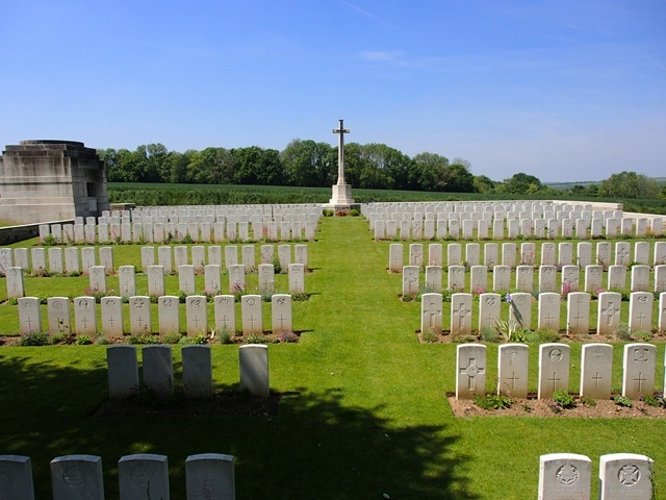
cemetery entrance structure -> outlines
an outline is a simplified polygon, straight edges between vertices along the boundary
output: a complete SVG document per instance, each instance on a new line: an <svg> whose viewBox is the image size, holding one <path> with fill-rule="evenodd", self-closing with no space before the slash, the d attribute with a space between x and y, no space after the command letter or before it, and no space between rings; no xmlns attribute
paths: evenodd
<svg viewBox="0 0 666 500"><path fill-rule="evenodd" d="M25 140L16 145L7 145L0 159L0 219L16 223L32 223L56 220L68 220L76 217L99 216L103 210L109 210L105 168L95 149L86 147L80 142L56 140Z"/></svg>

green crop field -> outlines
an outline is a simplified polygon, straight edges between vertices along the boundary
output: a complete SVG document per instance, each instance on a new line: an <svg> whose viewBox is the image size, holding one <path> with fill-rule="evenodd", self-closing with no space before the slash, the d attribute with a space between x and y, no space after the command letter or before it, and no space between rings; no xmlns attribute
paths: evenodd
<svg viewBox="0 0 666 500"><path fill-rule="evenodd" d="M331 188L311 187L191 184L135 183L108 183L109 200L113 203L134 203L139 206L198 204L266 204L289 203L326 203L331 197ZM442 201L538 199L544 199L543 193L532 194L480 193L453 193L370 189L354 189L354 198L357 203L379 202ZM666 199L633 199L583 198L588 201L623 203L625 211L666 214ZM565 200L582 200L580 196L574 196L555 192L553 198Z"/></svg>
<svg viewBox="0 0 666 500"><path fill-rule="evenodd" d="M655 460L655 484L659 492L666 491L666 420L658 419L585 419L554 417L454 417L445 395L454 390L456 344L419 344L415 332L419 325L419 302L400 302L400 275L386 273L389 242L374 242L366 222L357 217L322 218L316 241L308 244L311 272L305 277L309 300L294 304L294 328L304 331L298 344L270 344L270 389L281 396L276 416L165 416L158 413L141 416L100 416L98 411L107 401L105 346L0 347L0 453L23 454L32 458L37 498L50 498L49 460L61 454L84 453L102 456L107 498L118 498L117 459L129 453L156 453L168 455L172 498L184 499L184 460L188 455L210 451L236 455L236 487L238 499L288 498L293 499L536 499L540 454L560 452L584 453L593 460L593 499L597 496L599 455L624 451L645 454ZM212 345L214 381L219 392L238 388L238 345ZM79 295L86 287L86 278L31 278L26 283L27 293L42 296ZM140 263L137 245L114 246L115 265ZM573 342L570 392L577 392L581 344ZM530 344L530 391L536 391L537 345ZM613 391L619 391L621 344L615 344ZM0 305L0 315L5 323L15 321L16 307L6 301ZM498 344L488 344L488 372L494 375ZM181 346L173 346L177 385L181 379ZM664 378L664 363L658 362L656 381L661 389ZM664 360L664 344L659 342L657 360ZM489 375L486 390L493 392L496 381Z"/></svg>

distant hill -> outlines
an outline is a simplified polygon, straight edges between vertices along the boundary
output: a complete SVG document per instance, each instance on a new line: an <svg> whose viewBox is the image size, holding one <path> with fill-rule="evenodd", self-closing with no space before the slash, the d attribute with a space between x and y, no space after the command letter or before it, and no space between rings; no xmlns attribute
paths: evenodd
<svg viewBox="0 0 666 500"><path fill-rule="evenodd" d="M587 186L592 185L599 184L603 181L579 181L577 182L544 182L543 184L554 189L563 190L569 189L576 185ZM654 180L659 184L666 184L666 177L654 177L650 179Z"/></svg>

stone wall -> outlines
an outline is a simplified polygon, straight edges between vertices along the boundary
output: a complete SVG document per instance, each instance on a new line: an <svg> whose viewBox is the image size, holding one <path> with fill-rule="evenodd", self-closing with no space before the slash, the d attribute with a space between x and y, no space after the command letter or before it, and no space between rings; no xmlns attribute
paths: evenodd
<svg viewBox="0 0 666 500"><path fill-rule="evenodd" d="M78 216L97 216L109 208L104 165L98 157L95 149L85 147L81 142L50 140L26 140L17 145L7 145L0 161L0 219L18 223L35 223L50 220L72 219Z"/></svg>

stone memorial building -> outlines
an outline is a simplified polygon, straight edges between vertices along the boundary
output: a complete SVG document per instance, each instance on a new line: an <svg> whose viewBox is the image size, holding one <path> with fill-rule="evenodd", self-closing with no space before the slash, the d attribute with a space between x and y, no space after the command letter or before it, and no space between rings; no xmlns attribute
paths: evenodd
<svg viewBox="0 0 666 500"><path fill-rule="evenodd" d="M73 219L78 216L98 216L109 207L104 164L99 158L95 149L86 147L80 142L53 140L24 140L18 145L7 145L0 159L0 219L20 224Z"/></svg>

